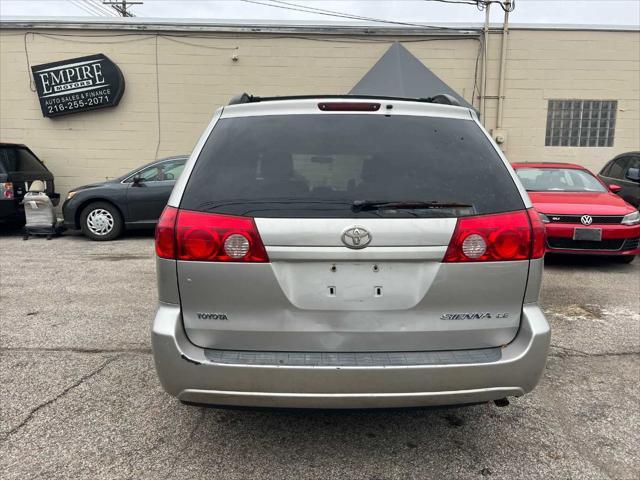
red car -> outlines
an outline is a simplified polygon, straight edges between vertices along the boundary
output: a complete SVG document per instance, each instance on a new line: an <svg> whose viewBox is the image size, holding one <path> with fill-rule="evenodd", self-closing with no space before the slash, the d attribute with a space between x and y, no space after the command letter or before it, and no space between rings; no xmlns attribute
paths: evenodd
<svg viewBox="0 0 640 480"><path fill-rule="evenodd" d="M616 185L607 185L582 166L565 163L515 163L513 167L545 224L547 236L547 253L590 254L615 256L619 262L630 263L640 252L640 212L614 193L621 188Z"/></svg>

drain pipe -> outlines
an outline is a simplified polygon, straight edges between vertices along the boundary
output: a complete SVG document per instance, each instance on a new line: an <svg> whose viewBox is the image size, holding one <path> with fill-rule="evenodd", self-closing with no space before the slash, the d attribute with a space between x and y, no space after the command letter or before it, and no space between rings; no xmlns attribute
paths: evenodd
<svg viewBox="0 0 640 480"><path fill-rule="evenodd" d="M480 100L480 110L482 123L486 126L486 111L485 107L487 90L487 76L488 46L489 32L490 10L491 2L485 2L485 23L483 33L483 57L481 79L482 77L482 86Z"/></svg>
<svg viewBox="0 0 640 480"><path fill-rule="evenodd" d="M509 31L509 13L511 9L512 0L507 0L505 3L505 13L503 25L501 52L498 97L498 107L496 125L496 129L502 128L503 121L504 99L504 92L505 76Z"/></svg>

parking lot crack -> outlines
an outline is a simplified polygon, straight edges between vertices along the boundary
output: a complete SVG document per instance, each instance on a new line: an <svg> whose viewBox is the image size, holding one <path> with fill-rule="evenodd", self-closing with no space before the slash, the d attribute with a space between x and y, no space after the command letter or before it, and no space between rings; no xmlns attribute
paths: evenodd
<svg viewBox="0 0 640 480"><path fill-rule="evenodd" d="M179 451L181 453L185 451L190 446L192 441L195 436L197 431L202 424L206 415L206 408L201 407L198 415L196 419L192 428L187 436L187 438L182 447Z"/></svg>
<svg viewBox="0 0 640 480"><path fill-rule="evenodd" d="M16 433L26 426L37 413L45 407L54 403L65 396L70 392L81 385L88 380L99 374L111 363L119 358L121 356L117 355L106 359L99 367L84 375L76 381L67 387L55 396L31 409L27 415L18 425L3 433L3 437L6 438Z"/></svg>
<svg viewBox="0 0 640 480"><path fill-rule="evenodd" d="M28 352L32 351L43 352L60 352L71 353L94 354L151 354L152 352L151 348L140 347L140 348L111 349L93 348L69 347L6 347L4 348L0 348L0 352L6 351L7 352Z"/></svg>
<svg viewBox="0 0 640 480"><path fill-rule="evenodd" d="M562 351L564 356L573 356L596 357L608 357L631 356L640 355L640 352L636 351L609 352L603 352L591 353L580 350L562 346L551 344L551 347ZM555 355L550 354L551 357Z"/></svg>

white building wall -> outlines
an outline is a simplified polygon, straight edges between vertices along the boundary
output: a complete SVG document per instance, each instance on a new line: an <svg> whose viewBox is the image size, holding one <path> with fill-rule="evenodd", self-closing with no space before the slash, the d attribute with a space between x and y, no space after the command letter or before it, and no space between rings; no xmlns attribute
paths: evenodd
<svg viewBox="0 0 640 480"><path fill-rule="evenodd" d="M424 64L468 100L472 101L479 42L474 38L455 38L290 34L164 32L159 36L150 31L0 28L0 141L28 144L54 172L58 189L63 195L72 187L119 175L154 158L189 152L215 109L242 91L264 96L348 92L395 40L400 40ZM598 170L608 159L621 152L640 149L640 35L639 31L551 30L513 29L510 34L506 78L504 128L508 136L504 148L511 161L572 161ZM118 107L55 118L42 118L36 93L31 90L27 62L35 65L103 52L122 69L126 83L125 95ZM619 100L614 147L544 147L548 99ZM488 96L497 96L501 34L491 33L488 69ZM485 123L490 130L495 127L497 100L488 98Z"/></svg>

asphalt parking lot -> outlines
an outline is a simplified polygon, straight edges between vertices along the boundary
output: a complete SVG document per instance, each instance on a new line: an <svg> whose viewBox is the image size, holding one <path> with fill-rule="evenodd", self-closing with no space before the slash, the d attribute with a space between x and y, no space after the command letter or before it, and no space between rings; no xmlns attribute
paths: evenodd
<svg viewBox="0 0 640 480"><path fill-rule="evenodd" d="M242 478L456 479L461 478L638 479L640 468L640 259L629 265L579 259L547 259L542 302L553 329L552 349L544 376L537 390L501 409L491 404L464 408L373 411L290 411L206 409L184 406L163 392L157 380L150 351L149 328L156 302L152 236L135 235L110 243L90 242L80 236L22 241L20 236L0 233L0 470L3 480L33 478L157 478L230 479Z"/></svg>

